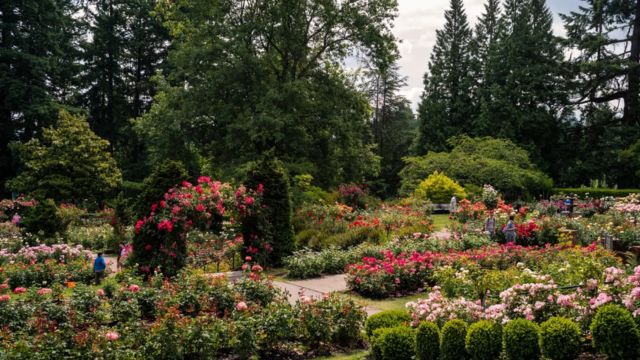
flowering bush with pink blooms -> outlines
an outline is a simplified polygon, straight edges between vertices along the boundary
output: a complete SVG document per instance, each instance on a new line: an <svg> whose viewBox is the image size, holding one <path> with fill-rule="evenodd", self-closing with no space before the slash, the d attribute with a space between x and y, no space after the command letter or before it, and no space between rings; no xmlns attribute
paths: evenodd
<svg viewBox="0 0 640 360"><path fill-rule="evenodd" d="M138 264L139 270L143 273L148 275L157 270L166 275L173 276L186 264L187 254L187 247L186 236L191 228L220 234L225 218L237 223L260 208L260 194L241 187L234 193L229 185L214 181L207 177L201 176L195 185L185 181L179 186L170 189L158 202L151 205L149 214L136 222L134 229L134 249L132 261ZM267 251L268 244L259 244L260 239L251 239L255 242L248 245L250 252Z"/></svg>

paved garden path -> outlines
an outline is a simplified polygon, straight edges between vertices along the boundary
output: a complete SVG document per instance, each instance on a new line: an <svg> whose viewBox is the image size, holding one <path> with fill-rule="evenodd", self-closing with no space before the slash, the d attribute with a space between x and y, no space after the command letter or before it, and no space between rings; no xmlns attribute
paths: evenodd
<svg viewBox="0 0 640 360"><path fill-rule="evenodd" d="M442 239L447 240L451 237L451 234L449 230L445 228L444 229L437 231L433 233L434 238L438 239Z"/></svg>

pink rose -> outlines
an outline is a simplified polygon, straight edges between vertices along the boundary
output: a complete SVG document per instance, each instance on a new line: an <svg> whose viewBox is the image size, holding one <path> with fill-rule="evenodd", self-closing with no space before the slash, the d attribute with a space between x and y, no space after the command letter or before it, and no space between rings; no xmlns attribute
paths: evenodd
<svg viewBox="0 0 640 360"><path fill-rule="evenodd" d="M26 288L22 287L19 287L15 288L13 292L15 293L13 294L19 294L24 293L28 290Z"/></svg>
<svg viewBox="0 0 640 360"><path fill-rule="evenodd" d="M236 306L236 310L239 311L244 311L248 309L248 307L246 303L244 302L239 302Z"/></svg>
<svg viewBox="0 0 640 360"><path fill-rule="evenodd" d="M101 296L101 297L106 295L105 291L102 289L98 289L97 291L96 289L96 294L97 296Z"/></svg>
<svg viewBox="0 0 640 360"><path fill-rule="evenodd" d="M37 293L42 296L47 295L45 294L49 294L53 291L49 288L40 288Z"/></svg>
<svg viewBox="0 0 640 360"><path fill-rule="evenodd" d="M138 285L134 284L133 284L129 286L128 289L130 292L134 292L134 293L139 291L139 289L140 289Z"/></svg>
<svg viewBox="0 0 640 360"><path fill-rule="evenodd" d="M251 206L254 202L254 198L250 196L248 196L245 198L245 202L247 206L248 205Z"/></svg>
<svg viewBox="0 0 640 360"><path fill-rule="evenodd" d="M8 295L4 295L0 296L0 302L10 301L8 300L10 300L10 296Z"/></svg>
<svg viewBox="0 0 640 360"><path fill-rule="evenodd" d="M113 331L108 331L105 336L107 340L112 341L118 340L119 339L119 335L117 332Z"/></svg>

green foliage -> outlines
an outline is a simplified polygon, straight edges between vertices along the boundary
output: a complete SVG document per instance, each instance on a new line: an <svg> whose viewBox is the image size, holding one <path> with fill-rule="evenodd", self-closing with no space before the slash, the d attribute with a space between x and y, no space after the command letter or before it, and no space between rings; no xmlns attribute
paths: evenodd
<svg viewBox="0 0 640 360"><path fill-rule="evenodd" d="M554 188L553 191L554 194L562 195L569 194L575 194L581 197L588 196L594 198L598 198L610 196L617 197L623 197L627 196L631 194L635 194L640 193L640 189L619 189L597 188L584 188Z"/></svg>
<svg viewBox="0 0 640 360"><path fill-rule="evenodd" d="M429 200L435 203L448 203L452 196L456 196L457 198L461 199L466 197L466 193L463 187L462 187L443 173L436 171L419 184L415 191L416 197Z"/></svg>
<svg viewBox="0 0 640 360"><path fill-rule="evenodd" d="M57 207L52 199L47 199L38 202L36 206L26 208L22 221L22 224L27 232L32 234L41 236L45 238L50 238L57 234L63 234L66 229L66 225L62 220L57 210Z"/></svg>
<svg viewBox="0 0 640 360"><path fill-rule="evenodd" d="M537 170L530 160L526 151L508 140L488 138L473 138L463 136L451 139L449 143L452 148L450 152L431 152L423 156L405 158L406 165L400 174L403 180L401 190L402 194L409 194L415 190L423 179L436 171L444 173L463 185L472 184L479 186L486 184L491 184L509 199L519 197L536 196L547 193L551 190L552 182L550 178Z"/></svg>
<svg viewBox="0 0 640 360"><path fill-rule="evenodd" d="M365 323L365 331L368 337L372 337L375 330L382 328L390 328L395 327L401 325L407 325L412 319L410 315L407 311L403 310L390 310L386 311L383 311L372 315L368 317Z"/></svg>
<svg viewBox="0 0 640 360"><path fill-rule="evenodd" d="M109 143L96 135L90 128L85 119L77 115L73 115L65 111L61 111L55 127L44 129L41 140L33 139L23 144L15 143L11 146L16 152L23 167L18 176L8 182L7 186L13 190L25 193L31 193L40 198L51 198L58 201L69 200L103 200L119 186L122 180L121 173L109 151Z"/></svg>
<svg viewBox="0 0 640 360"><path fill-rule="evenodd" d="M568 319L560 317L553 317L541 324L540 331L540 347L543 356L551 360L572 360L576 358L580 350L581 340L581 332L579 326L574 322Z"/></svg>
<svg viewBox="0 0 640 360"><path fill-rule="evenodd" d="M416 360L437 360L440 353L440 330L435 323L424 321L419 324L416 334Z"/></svg>
<svg viewBox="0 0 640 360"><path fill-rule="evenodd" d="M263 237L263 241L271 245L272 250L269 256L270 264L279 265L285 256L290 255L294 248L293 229L291 221L291 202L288 175L281 161L268 155L250 169L247 175L246 186L257 191L262 186L264 190L262 197L262 205L266 208L259 213L257 221L262 223L251 229L243 224L243 233L246 238L253 236Z"/></svg>
<svg viewBox="0 0 640 360"><path fill-rule="evenodd" d="M523 319L516 319L507 323L503 330L503 334L504 348L508 359L513 360L538 360L540 356L539 339L540 328L536 323Z"/></svg>
<svg viewBox="0 0 640 360"><path fill-rule="evenodd" d="M445 26L436 32L436 42L429 59L428 70L424 78L425 88L418 107L419 133L415 147L415 152L422 154L432 151L444 151L449 137L464 133L471 129L471 122L474 110L470 89L473 85L473 79L471 75L471 53L468 48L472 40L472 31L468 23L462 0L452 0L450 9L445 11Z"/></svg>
<svg viewBox="0 0 640 360"><path fill-rule="evenodd" d="M306 204L323 204L328 194L327 192L316 186L312 185L313 176L309 174L301 174L293 177L293 185L291 190L292 196L292 204L294 209L299 208Z"/></svg>
<svg viewBox="0 0 640 360"><path fill-rule="evenodd" d="M414 360L416 339L415 332L412 328L405 326L397 326L388 329L375 339L380 349L380 357L375 359L386 360Z"/></svg>
<svg viewBox="0 0 640 360"><path fill-rule="evenodd" d="M625 309L616 305L603 305L597 312L590 326L590 330L593 338L593 345L598 351L607 355L608 359L614 360L633 359L637 358L639 354L640 340L640 335L636 325L630 313Z"/></svg>
<svg viewBox="0 0 640 360"><path fill-rule="evenodd" d="M339 64L355 49L366 58L381 64L388 63L395 50L394 38L391 32L391 20L396 16L397 2L384 0L327 3L317 0L291 3L273 2L257 2L245 3L235 1L207 2L185 0L178 2L161 2L158 11L170 33L180 43L169 52L169 67L173 70L160 79L162 85L149 112L136 120L135 127L148 147L151 162L156 163L168 158L181 159L186 163L202 158L211 160L211 165L230 175L237 175L235 168L254 160L258 154L271 150L292 173L310 173L323 187L349 181L362 181L364 177L379 172L379 157L374 154L374 146L365 141L370 113L367 99L356 87L354 81Z"/></svg>
<svg viewBox="0 0 640 360"><path fill-rule="evenodd" d="M468 359L468 354L465 348L465 339L467 335L467 325L464 321L457 319L447 321L442 328L441 333L441 344L440 348L441 356L441 360L461 360Z"/></svg>
<svg viewBox="0 0 640 360"><path fill-rule="evenodd" d="M467 333L465 343L467 351L471 360L491 360L499 358L502 347L502 335L500 325L492 321L482 320L471 324Z"/></svg>
<svg viewBox="0 0 640 360"><path fill-rule="evenodd" d="M165 193L171 188L179 184L183 181L188 180L189 175L183 164L178 161L168 160L155 166L151 172L144 180L142 184L140 194L138 198L137 212L136 217L139 218L145 215L149 212L151 204L160 201Z"/></svg>
<svg viewBox="0 0 640 360"><path fill-rule="evenodd" d="M321 244L323 248L334 246L345 249L358 245L365 242L375 244L381 243L385 239L385 235L383 231L377 228L369 227L355 227L345 232L329 236L321 240Z"/></svg>

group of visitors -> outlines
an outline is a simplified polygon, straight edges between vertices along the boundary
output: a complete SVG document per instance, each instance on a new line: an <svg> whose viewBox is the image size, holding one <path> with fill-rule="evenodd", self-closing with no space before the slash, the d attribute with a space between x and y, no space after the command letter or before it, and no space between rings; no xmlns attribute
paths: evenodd
<svg viewBox="0 0 640 360"><path fill-rule="evenodd" d="M99 285L104 277L105 272L107 264L103 256L103 252L98 252L97 256L94 261L93 265L93 269L95 276L95 284ZM117 256L116 262L117 270L119 271L125 258L129 255L132 249L132 244L119 244L119 250Z"/></svg>

